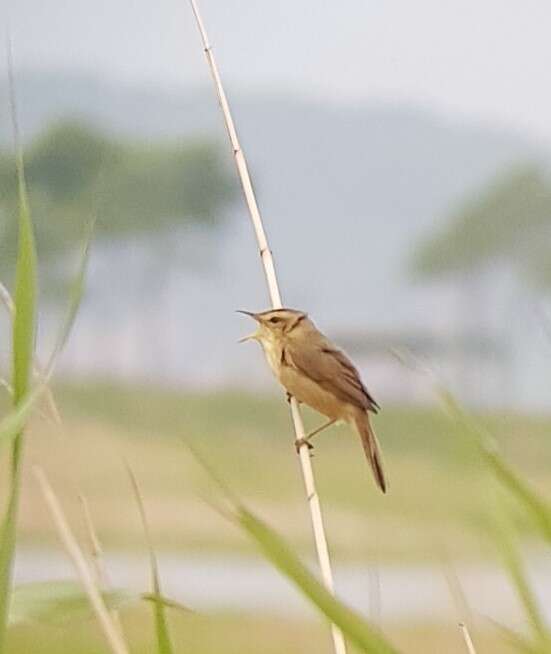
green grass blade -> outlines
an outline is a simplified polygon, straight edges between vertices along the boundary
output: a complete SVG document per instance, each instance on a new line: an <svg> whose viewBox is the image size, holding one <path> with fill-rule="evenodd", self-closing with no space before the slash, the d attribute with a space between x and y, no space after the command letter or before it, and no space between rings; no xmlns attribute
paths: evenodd
<svg viewBox="0 0 551 654"><path fill-rule="evenodd" d="M37 260L33 226L31 219L26 188L23 158L19 143L11 53L9 48L8 53L8 63L10 86L10 99L16 155L19 205L18 226L18 245L16 266L13 328L12 337L12 377L13 401L17 410L24 402L30 386L34 351L37 289ZM13 560L16 537L16 527L20 488L21 461L23 441L23 424L14 434L12 440L11 467L11 477L7 505L0 532L0 651L3 651L8 617Z"/></svg>
<svg viewBox="0 0 551 654"><path fill-rule="evenodd" d="M84 239L77 273L71 285L67 310L65 317L60 329L56 342L45 369L45 377L50 378L57 359L64 348L71 332L84 294L86 276L90 254L91 245L94 233L95 223L95 219L90 222Z"/></svg>
<svg viewBox="0 0 551 654"><path fill-rule="evenodd" d="M443 402L448 412L463 428L465 433L479 449L487 466L498 480L524 507L543 537L551 544L551 504L543 498L516 472L510 467L498 453L494 438L480 425L465 412L450 395L442 395Z"/></svg>
<svg viewBox="0 0 551 654"><path fill-rule="evenodd" d="M292 581L307 598L363 652L370 654L399 654L397 650L383 638L379 631L363 618L331 594L325 587L306 567L294 553L288 544L274 531L244 507L233 492L217 473L194 448L189 447L190 452L227 501L227 506L223 510L213 507L224 517L234 522L255 541L269 562L284 575Z"/></svg>
<svg viewBox="0 0 551 654"><path fill-rule="evenodd" d="M19 484L17 475L12 481L7 508L3 518L2 527L0 533L0 644L0 652L4 652L4 646L8 621L12 575L13 559L15 547L17 510L19 498Z"/></svg>
<svg viewBox="0 0 551 654"><path fill-rule="evenodd" d="M18 233L18 252L16 266L16 278L13 308L13 342L12 347L13 369L12 383L14 410L0 422L0 445L12 442L11 481L7 506L0 530L0 651L2 651L7 626L12 564L15 547L17 514L19 501L21 460L24 425L38 397L45 391L58 355L64 347L75 319L82 295L93 223L87 236L78 274L72 288L68 313L40 386L30 392L35 339L37 287L37 258L34 234L27 194L23 158L19 146L19 138L10 58L9 62L11 103L15 137L19 204Z"/></svg>
<svg viewBox="0 0 551 654"><path fill-rule="evenodd" d="M9 624L13 625L21 623L38 621L48 623L57 624L76 619L88 619L93 615L88 596L79 583L71 581L48 581L24 584L14 588L10 608ZM117 610L141 600L140 595L130 591L118 589L102 591L102 597L107 608L111 610Z"/></svg>
<svg viewBox="0 0 551 654"><path fill-rule="evenodd" d="M501 552L504 564L524 610L533 635L533 640L542 651L551 651L551 636L539 607L537 600L530 586L510 523L503 517L496 528L495 539Z"/></svg>
<svg viewBox="0 0 551 654"><path fill-rule="evenodd" d="M142 495L134 473L128 465L126 466L138 507L149 554L152 592L143 598L152 601L154 607L155 629L157 641L157 650L159 654L173 654L174 651L171 640L165 610L165 603L161 595L161 589L157 558L154 549Z"/></svg>
<svg viewBox="0 0 551 654"><path fill-rule="evenodd" d="M177 601L162 595L151 593L142 593L140 597L143 601L149 602L153 602L158 603L167 608L173 609L179 611L183 613L193 613L193 610L187 606Z"/></svg>
<svg viewBox="0 0 551 654"><path fill-rule="evenodd" d="M548 654L548 652L539 646L532 643L524 636L509 628L501 624L493 622L494 624L502 634L505 640L507 640L511 645L515 649L523 654Z"/></svg>
<svg viewBox="0 0 551 654"><path fill-rule="evenodd" d="M551 544L551 505L526 483L524 479L507 464L498 452L494 438L485 429L469 416L449 394L442 394L441 398L447 410L463 428L464 432L478 448L482 455L484 462L501 486L520 502L544 538ZM529 583L510 523L506 518L501 518L495 536L496 542L502 554L504 565L523 607L532 631L534 644L522 641L517 642L518 651L545 652L551 651L551 636Z"/></svg>
<svg viewBox="0 0 551 654"><path fill-rule="evenodd" d="M19 236L18 255L16 268L15 305L15 311L13 323L13 377L12 382L14 403L18 404L27 392L30 384L34 347L37 285L36 254L33 229L26 199L26 193L23 192L19 215Z"/></svg>
<svg viewBox="0 0 551 654"><path fill-rule="evenodd" d="M12 443L19 433L21 432L27 421L31 412L40 396L45 390L46 386L43 384L38 386L30 393L0 421L0 447Z"/></svg>
<svg viewBox="0 0 551 654"><path fill-rule="evenodd" d="M489 450L483 452L487 463L503 486L519 501L523 504L528 513L544 538L551 544L551 505L535 491L534 491L524 479L510 467L505 462L496 452Z"/></svg>
<svg viewBox="0 0 551 654"><path fill-rule="evenodd" d="M39 385L25 396L20 398L13 410L0 421L0 447L13 441L22 430L36 402L42 393L47 392L47 386L52 376L57 358L65 346L73 326L83 296L86 273L93 233L94 223L92 222L88 230L83 246L78 270L71 287L67 312L59 331L55 346L51 354L45 370L41 375Z"/></svg>
<svg viewBox="0 0 551 654"><path fill-rule="evenodd" d="M243 507L236 507L235 521L252 537L268 560L281 572L294 583L311 602L333 623L339 627L348 639L354 643L362 652L374 654L397 654L397 650L384 639L380 633L359 615L333 596L302 563L283 539L264 523Z"/></svg>
<svg viewBox="0 0 551 654"><path fill-rule="evenodd" d="M89 598L79 582L73 581L52 580L43 582L33 582L19 585L14 588L11 598L9 617L10 626L33 622L39 622L57 625L76 620L88 619L94 616L90 603ZM162 596L153 597L150 593L141 594L131 590L117 588L101 590L101 595L107 609L111 611L117 611L144 601L151 602L158 602L165 606L184 612L191 612L188 608L173 600Z"/></svg>
<svg viewBox="0 0 551 654"><path fill-rule="evenodd" d="M0 421L0 447L13 441L22 430L36 402L42 394L48 391L47 385L51 379L58 356L64 348L74 324L83 295L88 261L94 228L94 222L91 222L83 246L77 273L71 287L67 312L59 331L55 346L51 354L45 370L40 376L40 384L31 392L27 392L26 397L21 397L12 411Z"/></svg>

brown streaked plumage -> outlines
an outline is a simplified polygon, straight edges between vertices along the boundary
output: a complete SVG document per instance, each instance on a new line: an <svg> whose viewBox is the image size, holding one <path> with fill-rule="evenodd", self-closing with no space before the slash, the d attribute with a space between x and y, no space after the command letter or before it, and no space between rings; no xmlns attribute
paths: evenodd
<svg viewBox="0 0 551 654"><path fill-rule="evenodd" d="M255 333L241 340L256 339L261 345L272 371L288 393L329 418L329 424L342 420L354 426L360 436L365 453L373 471L376 482L382 491L386 493L386 484L378 441L370 423L369 412L377 413L379 407L364 385L357 370L347 356L322 334L304 312L286 308L265 311L260 313L242 312L257 320L258 328ZM322 429L312 432L308 439Z"/></svg>

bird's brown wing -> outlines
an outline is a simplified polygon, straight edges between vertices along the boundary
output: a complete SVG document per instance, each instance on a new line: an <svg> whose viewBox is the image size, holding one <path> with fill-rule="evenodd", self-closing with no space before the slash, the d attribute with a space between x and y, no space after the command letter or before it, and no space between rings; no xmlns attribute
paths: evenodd
<svg viewBox="0 0 551 654"><path fill-rule="evenodd" d="M295 368L302 374L316 381L319 385L342 401L347 402L362 409L377 412L378 405L371 396L362 382L358 372L353 364L343 352L333 346L330 341L323 343L301 343L297 345L292 342L285 345L282 361L283 365L289 365Z"/></svg>

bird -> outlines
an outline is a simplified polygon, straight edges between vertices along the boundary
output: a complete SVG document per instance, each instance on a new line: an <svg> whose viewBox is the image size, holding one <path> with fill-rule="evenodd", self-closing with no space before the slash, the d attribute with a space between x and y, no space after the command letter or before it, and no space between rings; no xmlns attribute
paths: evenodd
<svg viewBox="0 0 551 654"><path fill-rule="evenodd" d="M270 368L287 393L288 398L293 397L327 417L329 421L303 438L296 441L297 451L304 445L312 448L310 441L312 437L336 422L344 421L353 427L359 435L376 483L384 494L387 486L379 443L370 421L370 414L376 414L380 408L368 391L361 379L359 372L344 352L331 342L315 325L306 312L288 308L277 308L256 313L243 310L238 311L256 320L258 326L255 332L243 338L239 342L257 340L261 345Z"/></svg>

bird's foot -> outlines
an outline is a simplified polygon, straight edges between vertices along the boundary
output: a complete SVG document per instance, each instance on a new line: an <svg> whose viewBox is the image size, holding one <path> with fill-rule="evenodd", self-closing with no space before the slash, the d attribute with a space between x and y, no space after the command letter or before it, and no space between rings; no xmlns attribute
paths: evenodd
<svg viewBox="0 0 551 654"><path fill-rule="evenodd" d="M292 395L288 392L287 391L286 396L287 402L290 403L292 398Z"/></svg>
<svg viewBox="0 0 551 654"><path fill-rule="evenodd" d="M296 440L294 444L296 449L297 454L299 453L302 446L305 445L308 449L310 451L314 449L314 446L309 442L308 438L300 438Z"/></svg>

